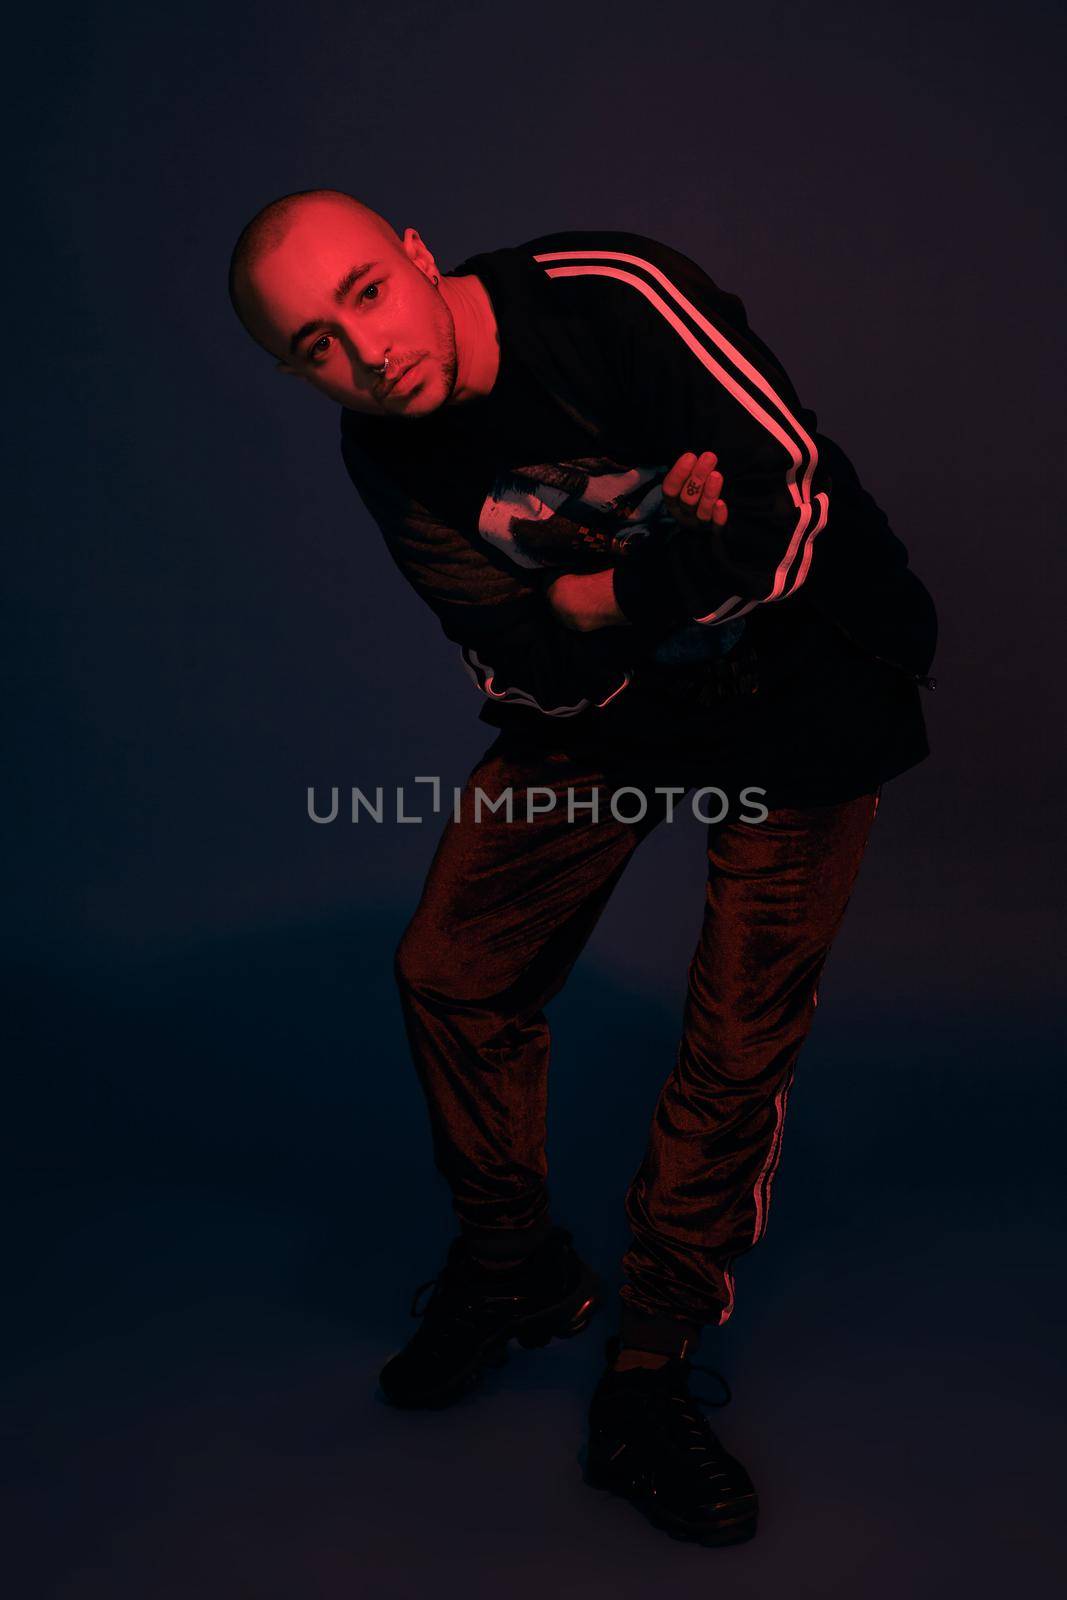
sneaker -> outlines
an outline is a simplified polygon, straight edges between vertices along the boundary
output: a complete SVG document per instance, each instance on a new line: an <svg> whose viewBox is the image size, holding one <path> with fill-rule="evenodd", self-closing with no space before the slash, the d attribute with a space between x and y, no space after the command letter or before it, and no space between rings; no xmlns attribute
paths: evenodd
<svg viewBox="0 0 1067 1600"><path fill-rule="evenodd" d="M711 1429L700 1406L728 1404L731 1394L720 1373L673 1356L662 1367L611 1371L620 1347L617 1337L607 1341L608 1371L602 1376L591 1402L586 1482L630 1499L656 1525L676 1537L714 1546L749 1540L756 1532L758 1505L756 1491L744 1467L728 1453ZM727 1396L721 1402L689 1394L688 1381L691 1370L706 1372L721 1381Z"/></svg>
<svg viewBox="0 0 1067 1600"><path fill-rule="evenodd" d="M501 1365L507 1358L507 1342L513 1337L527 1349L547 1345L553 1337L568 1338L584 1330L600 1301L600 1281L574 1250L568 1230L554 1227L542 1244L517 1267L487 1268L474 1261L462 1236L452 1243L443 1272L416 1289L410 1314L423 1319L419 1328L403 1349L386 1362L379 1379L386 1400L403 1407L437 1407L447 1405L477 1383L486 1365ZM430 1298L420 1308L419 1297L432 1286Z"/></svg>

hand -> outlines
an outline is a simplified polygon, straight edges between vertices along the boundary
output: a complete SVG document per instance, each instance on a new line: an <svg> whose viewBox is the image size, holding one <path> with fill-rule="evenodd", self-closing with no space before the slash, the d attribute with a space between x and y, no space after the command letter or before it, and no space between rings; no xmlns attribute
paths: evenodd
<svg viewBox="0 0 1067 1600"><path fill-rule="evenodd" d="M663 482L662 491L667 510L673 519L687 529L704 529L711 525L719 528L726 523L728 512L726 503L720 498L723 482L722 474L716 470L717 456L712 452L703 452L698 456L692 452L685 452L674 464Z"/></svg>
<svg viewBox="0 0 1067 1600"><path fill-rule="evenodd" d="M576 631L593 631L602 627L616 625L629 625L629 621L615 603L613 585L613 568L590 574L565 573L546 586L545 594L558 621Z"/></svg>

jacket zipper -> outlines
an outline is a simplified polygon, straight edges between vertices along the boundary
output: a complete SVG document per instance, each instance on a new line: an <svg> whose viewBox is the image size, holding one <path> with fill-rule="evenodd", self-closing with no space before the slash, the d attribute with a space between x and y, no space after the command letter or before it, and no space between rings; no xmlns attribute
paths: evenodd
<svg viewBox="0 0 1067 1600"><path fill-rule="evenodd" d="M932 691L936 690L937 684L936 677L913 672L897 661L882 656L870 650L845 629L836 618L831 618L834 624L844 636L864 654L889 666L920 686Z"/></svg>
<svg viewBox="0 0 1067 1600"><path fill-rule="evenodd" d="M871 652L866 652L876 659L894 668L919 685L931 691L936 690L937 684L936 677L912 672L899 663Z"/></svg>

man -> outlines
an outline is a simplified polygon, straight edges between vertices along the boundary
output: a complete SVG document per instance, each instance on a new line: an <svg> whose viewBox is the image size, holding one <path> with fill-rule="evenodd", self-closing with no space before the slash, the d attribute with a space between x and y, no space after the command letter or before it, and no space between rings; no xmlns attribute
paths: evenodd
<svg viewBox="0 0 1067 1600"><path fill-rule="evenodd" d="M819 977L850 895L884 782L929 754L919 694L935 650L936 614L901 545L840 448L823 435L737 300L679 252L640 234L572 231L473 256L446 274L414 228L400 235L353 196L322 189L273 201L245 227L231 259L230 294L241 321L279 366L340 405L343 460L402 573L439 617L499 734L475 768L445 829L395 963L406 1029L429 1109L437 1164L451 1187L459 1231L411 1341L382 1370L382 1391L395 1405L441 1406L459 1395L514 1337L529 1347L582 1330L599 1299L598 1281L549 1214L544 1139L549 1030L542 1007L559 991L635 847L696 783L717 796L709 818L705 922L692 961L678 1057L655 1110L647 1153L625 1199L634 1240L624 1259L621 1323L591 1405L587 1479L626 1496L670 1532L714 1544L752 1537L758 1508L750 1476L713 1433L687 1382L700 1329L725 1323L734 1308L734 1262L764 1235L795 1062L814 1015ZM602 803L609 784L644 803L637 816Z"/></svg>

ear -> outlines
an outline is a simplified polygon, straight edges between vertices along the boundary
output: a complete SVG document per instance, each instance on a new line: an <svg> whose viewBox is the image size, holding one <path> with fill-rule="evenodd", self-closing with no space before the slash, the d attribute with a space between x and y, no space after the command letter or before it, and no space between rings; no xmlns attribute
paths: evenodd
<svg viewBox="0 0 1067 1600"><path fill-rule="evenodd" d="M413 264L420 268L425 267L428 281L435 271L440 271L432 254L416 229L409 227L404 232L402 243L403 250Z"/></svg>

